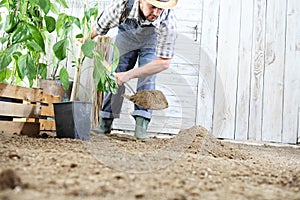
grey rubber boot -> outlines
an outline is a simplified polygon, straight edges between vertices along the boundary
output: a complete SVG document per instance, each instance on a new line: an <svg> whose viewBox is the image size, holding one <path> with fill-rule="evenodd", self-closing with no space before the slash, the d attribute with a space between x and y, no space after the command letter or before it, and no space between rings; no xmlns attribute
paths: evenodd
<svg viewBox="0 0 300 200"><path fill-rule="evenodd" d="M113 118L102 118L100 124L95 129L91 130L93 132L97 134L107 134L111 133L111 127L113 122Z"/></svg>
<svg viewBox="0 0 300 200"><path fill-rule="evenodd" d="M137 139L146 140L150 138L147 134L147 130L149 122L150 122L150 120L142 117L137 116L136 118L135 116L136 123L135 127L135 131L134 135L136 138Z"/></svg>

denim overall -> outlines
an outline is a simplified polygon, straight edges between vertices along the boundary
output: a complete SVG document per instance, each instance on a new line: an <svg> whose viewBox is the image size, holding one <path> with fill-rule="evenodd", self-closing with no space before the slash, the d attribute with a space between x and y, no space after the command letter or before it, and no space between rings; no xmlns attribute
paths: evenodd
<svg viewBox="0 0 300 200"><path fill-rule="evenodd" d="M115 72L124 72L133 68L138 60L138 67L141 67L152 61L156 58L156 53L157 35L155 31L155 27L152 25L141 26L135 19L131 19L127 18L118 28L118 33L116 37L115 44L118 48L120 52L120 58L118 66ZM105 93L102 110L100 112L100 116L103 118L119 118L123 101L123 95L125 91L125 86L119 86L118 93L114 95L109 92ZM156 75L151 76L144 77L142 78L138 78L137 87L137 91L144 90L155 90L155 81ZM144 109L140 106L134 105L134 111L130 114L134 117L139 116L146 118L150 120L153 111Z"/></svg>

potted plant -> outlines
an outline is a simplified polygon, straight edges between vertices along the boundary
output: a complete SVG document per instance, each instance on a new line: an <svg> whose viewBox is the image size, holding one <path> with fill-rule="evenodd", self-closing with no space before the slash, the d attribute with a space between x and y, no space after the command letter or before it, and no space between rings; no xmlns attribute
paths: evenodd
<svg viewBox="0 0 300 200"><path fill-rule="evenodd" d="M62 100L69 99L71 94L71 88L69 87L73 81L70 81L68 69L68 63L66 60L68 51L73 55L73 45L72 47L73 35L72 37L74 25L80 28L80 23L79 18L69 15L65 13L59 13L57 17L56 24L56 38L57 40L52 47L52 53L53 51L52 59L50 63L50 67L52 71L50 75L47 79L48 80L42 79L40 81L42 87L46 87L48 92L58 94Z"/></svg>
<svg viewBox="0 0 300 200"><path fill-rule="evenodd" d="M57 103L54 104L55 118L57 130L57 137L67 137L81 139L85 140L89 139L91 110L91 102L78 101L78 94L81 74L81 70L83 63L86 58L94 59L93 74L94 83L98 91L104 91L109 90L113 93L117 93L118 86L114 76L113 77L112 73L116 68L119 61L119 55L117 47L111 43L109 43L114 49L114 57L112 63L112 70L109 74L104 66L104 64L106 61L103 55L103 53L95 49L97 43L93 40L89 39L82 44L78 55L75 60L75 76L73 82L72 93L70 101ZM75 38L83 38L83 36L89 33L92 22L92 18L96 18L98 14L96 6L92 8L88 8L88 1L86 1L85 9L83 18L79 22L81 24L77 24L81 31Z"/></svg>
<svg viewBox="0 0 300 200"><path fill-rule="evenodd" d="M4 31L3 35L0 39L1 44L0 57L1 66L0 67L0 82L3 82L15 85L23 85L31 87L33 86L35 79L42 78L46 79L48 66L42 59L50 52L46 52L46 42L49 34L55 31L56 27L56 21L55 17L59 12L58 5L67 8L67 3L63 0L57 0L53 2L49 0L2 0L0 3L0 7L2 7L6 15L5 20L1 20Z"/></svg>

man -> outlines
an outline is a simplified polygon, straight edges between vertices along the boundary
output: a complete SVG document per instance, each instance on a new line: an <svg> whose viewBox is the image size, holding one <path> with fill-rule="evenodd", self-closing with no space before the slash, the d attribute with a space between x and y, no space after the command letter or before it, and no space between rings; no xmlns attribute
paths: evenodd
<svg viewBox="0 0 300 200"><path fill-rule="evenodd" d="M115 77L120 86L117 94L106 93L104 98L102 110L100 112L101 121L99 126L92 131L99 134L107 134L111 132L111 127L114 119L119 117L123 100L122 95L125 91L124 83L134 78L138 78L137 91L144 90L151 90L155 89L155 74L160 72L169 68L171 60L174 54L174 48L176 37L176 21L174 11L171 9L177 4L177 0L114 0L110 6L103 11L97 19L92 29L90 36L92 39L98 35L104 35L112 28L118 26L118 33L116 37L115 43L120 52L120 58ZM135 110L131 113L136 122L135 131L135 137L138 139L148 139L147 130L148 125L151 119L152 111L143 109L135 104ZM138 60L138 69L134 67Z"/></svg>

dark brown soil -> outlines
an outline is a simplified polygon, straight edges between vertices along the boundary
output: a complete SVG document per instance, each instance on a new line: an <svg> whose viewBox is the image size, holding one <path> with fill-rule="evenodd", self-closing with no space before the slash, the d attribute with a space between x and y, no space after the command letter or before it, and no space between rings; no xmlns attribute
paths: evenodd
<svg viewBox="0 0 300 200"><path fill-rule="evenodd" d="M164 94L159 90L142 90L130 96L124 94L123 96L137 105L138 105L144 108L144 109L157 110L161 110L167 108L168 108L168 102Z"/></svg>
<svg viewBox="0 0 300 200"><path fill-rule="evenodd" d="M196 126L189 129L183 130L175 137L171 139L161 139L155 138L148 141L139 141L130 136L121 134L114 134L110 136L91 136L90 141L85 141L70 139L59 139L45 134L40 138L31 138L24 136L0 134L0 180L1 186L0 199L54 199L58 200L77 199L193 199L273 199L300 199L300 148L293 146L273 146L267 144L255 145L249 145L224 141L215 138L202 127Z"/></svg>

